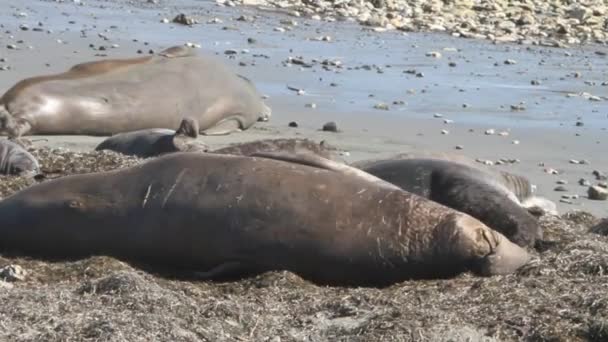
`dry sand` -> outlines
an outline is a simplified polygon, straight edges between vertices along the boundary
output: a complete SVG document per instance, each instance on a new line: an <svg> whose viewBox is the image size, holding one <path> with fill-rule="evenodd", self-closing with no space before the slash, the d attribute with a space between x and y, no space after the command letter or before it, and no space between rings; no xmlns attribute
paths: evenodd
<svg viewBox="0 0 608 342"><path fill-rule="evenodd" d="M497 166L529 177L538 187L538 192L556 202L561 213L580 208L599 217L608 217L608 202L585 199L586 189L577 183L581 177L596 183L592 170L608 173L608 161L604 156L607 141L608 113L606 109L608 72L604 47L589 45L565 50L461 39L438 34L388 32L379 34L348 23L322 23L249 8L220 8L209 2L179 0L157 4L140 1L89 1L84 5L42 1L0 2L0 56L9 70L0 71L0 93L20 79L43 73L61 72L73 64L103 57L127 57L187 42L200 43L205 51L225 56L226 62L255 82L273 109L272 120L235 135L201 138L213 148L241 141L278 137L305 137L328 142L350 153L344 157L349 161L415 150L452 151L487 160L520 159L519 163ZM556 243L538 255L538 260L514 276L481 279L465 275L451 281L406 282L385 290L322 288L310 284L289 273L271 273L252 280L222 285L166 279L138 271L113 259L97 258L71 263L51 263L0 258L0 266L11 263L22 265L31 274L26 282L0 286L3 305L0 310L1 339L12 340L289 340L390 340L403 341L438 340L475 341L484 339L549 341L607 340L608 240L587 231L593 223L545 218L543 225ZM76 136L52 136L34 146L65 147L75 151L89 151L103 138ZM123 161L106 162L96 154L85 157L89 166L79 167L82 156L65 155L76 166L65 173L92 171L96 162L114 168ZM201 19L202 24L190 27L159 22L183 12ZM560 178L568 181L566 194L582 195L571 204L558 203L564 193L552 191ZM320 128L326 121L337 121L340 133L320 132ZM2 197L23 186L3 180ZM291 57L301 57L312 68L285 62ZM509 136L483 134L488 129L509 132ZM286 86L305 89L305 95L298 96ZM389 111L373 109L378 103L388 103ZM524 111L511 111L511 106L523 102ZM558 170L560 175L545 174L546 167ZM431 51L441 52L441 58L426 56ZM587 160L589 164L572 164L569 160ZM253 20L236 21L242 14ZM330 42L314 39L330 35ZM31 30L41 22L42 32ZM20 30L19 24L27 24L30 30ZM53 158L41 156L43 164ZM294 120L299 128L287 127ZM237 54L224 54L232 48ZM504 64L508 58L517 64Z"/></svg>

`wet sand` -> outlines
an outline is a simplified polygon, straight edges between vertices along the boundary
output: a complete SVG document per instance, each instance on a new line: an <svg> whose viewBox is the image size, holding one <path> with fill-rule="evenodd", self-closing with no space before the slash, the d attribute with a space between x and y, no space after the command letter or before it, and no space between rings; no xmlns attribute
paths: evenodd
<svg viewBox="0 0 608 342"><path fill-rule="evenodd" d="M607 48L590 45L567 49L492 43L427 33L376 32L348 22L327 23L244 7L224 8L209 2L181 0L156 4L139 2L137 7L121 1L89 1L84 5L38 1L19 4L0 3L0 20L3 24L0 40L0 58L7 58L0 65L10 66L10 70L0 71L0 92L4 92L18 80L39 74L61 72L76 63L107 57L132 57L139 50L145 53L188 42L201 44L203 51L220 55L240 73L252 79L274 112L269 123L259 123L245 132L219 137L201 137L214 148L235 142L278 137L302 137L326 141L349 153L344 157L349 161L415 150L450 151L485 160L518 159L518 163L496 166L528 177L537 185L539 194L557 202L560 212L581 208L598 216L608 216L608 202L586 199L587 187L578 185L580 177L596 183L592 170L608 172L608 161L601 152L606 150L608 119L608 87L601 83L608 81ZM103 138L80 136L51 136L35 145L51 145L82 151L94 148ZM172 23L160 23L162 18L171 19L180 12L196 17L202 23L190 27ZM327 121L336 121L340 133L320 132L320 127ZM558 202L563 194L581 195L570 204ZM567 180L567 192L553 192L558 180ZM289 57L300 58L311 67L287 63ZM508 132L508 136L484 134L487 129ZM544 171L550 167L561 173L552 176ZM242 15L252 17L253 21L236 21ZM287 86L304 90L304 95L298 95ZM377 104L388 104L388 110L374 109ZM587 160L588 164L571 164L570 160ZM433 51L441 53L440 59L426 54ZM42 22L41 32L31 30ZM29 30L20 30L21 23L28 25ZM299 128L287 127L294 120ZM330 35L330 41L315 40ZM13 43L18 49L7 49ZM328 59L326 68L320 63Z"/></svg>

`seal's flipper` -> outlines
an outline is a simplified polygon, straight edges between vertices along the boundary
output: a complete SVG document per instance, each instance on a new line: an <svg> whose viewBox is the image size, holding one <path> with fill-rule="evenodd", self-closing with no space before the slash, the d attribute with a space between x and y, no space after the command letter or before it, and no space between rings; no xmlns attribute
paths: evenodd
<svg viewBox="0 0 608 342"><path fill-rule="evenodd" d="M542 237L542 232L537 220L524 208L514 201L503 191L464 172L459 172L449 168L435 171L431 174L430 199L451 208L471 215L493 229L503 234L512 241L521 246L533 246L536 238Z"/></svg>
<svg viewBox="0 0 608 342"><path fill-rule="evenodd" d="M215 135L226 135L235 132L241 131L241 125L239 121L233 118L229 118L201 132L202 135L212 136Z"/></svg>
<svg viewBox="0 0 608 342"><path fill-rule="evenodd" d="M166 49L158 53L158 55L168 58L188 57L196 55L196 53L194 49L184 45L180 45L182 46L173 46Z"/></svg>
<svg viewBox="0 0 608 342"><path fill-rule="evenodd" d="M253 157L258 157L277 160L304 165L355 176L377 185L395 190L403 190L396 186L370 174L356 168L324 158L310 152L302 151L291 152L281 151L276 152L257 152L250 155Z"/></svg>
<svg viewBox="0 0 608 342"><path fill-rule="evenodd" d="M533 187L529 180L525 177L517 175L504 171L499 171L500 175L502 179L502 183L509 190L513 192L519 201L523 201L531 196L533 192Z"/></svg>
<svg viewBox="0 0 608 342"><path fill-rule="evenodd" d="M196 138L198 137L199 129L199 125L197 120L193 118L188 117L183 119L182 120L180 124L180 125L175 134L176 136L178 135L191 138Z"/></svg>

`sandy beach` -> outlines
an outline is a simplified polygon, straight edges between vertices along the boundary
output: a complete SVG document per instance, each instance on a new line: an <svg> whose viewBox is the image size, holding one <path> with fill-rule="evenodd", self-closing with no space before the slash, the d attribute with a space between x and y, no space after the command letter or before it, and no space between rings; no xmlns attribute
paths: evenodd
<svg viewBox="0 0 608 342"><path fill-rule="evenodd" d="M608 176L608 160L604 155L608 145L608 47L591 43L561 48L452 37L448 34L391 30L383 32L348 21L327 22L289 15L279 10L262 10L245 6L220 6L210 1L46 1L0 2L0 94L25 77L62 72L77 63L105 58L130 57L188 43L200 44L202 52L219 55L235 70L253 81L272 109L271 121L257 124L244 132L214 137L199 137L211 147L220 147L239 142L270 138L295 137L324 141L340 149L346 162L420 150L458 153L529 178L537 187L537 194L556 202L560 214L580 209L599 218L608 217L608 202L587 199L588 185L579 185L581 179L598 184L594 171ZM310 321L298 322L296 317L289 318L291 328L259 336L252 322L250 327L233 317L220 324L226 336L203 330L186 332L187 321L171 323L182 327L168 334L152 333L158 326L139 326L136 334L120 337L127 316L120 316L124 323L107 323L110 313L99 314L100 327L82 323L93 330L75 339L137 340L174 338L178 340L334 340L344 335L346 340L362 340L370 321L378 333L381 317L403 314L373 309L406 292L422 299L430 291L445 291L452 295L477 291L476 304L475 315L483 316L501 303L483 305L481 297L503 296L498 283L519 289L533 287L536 279L502 278L479 281L468 275L454 283L430 282L419 290L413 282L388 292L330 289L326 293L290 274L279 273L231 286L194 285L155 278L114 260L94 259L70 264L67 273L53 278L59 266L32 261L22 261L41 275L37 279L55 279L59 287L46 301L52 301L85 285L67 283L84 272L110 294L114 280L126 295L112 302L116 310L138 302L141 290L156 294L171 291L183 310L194 310L204 316L224 305L231 310L254 310L255 293L246 300L234 294L245 290L272 298L274 290L289 298L290 292L276 287L301 286L311 292L296 298L289 305L326 295L349 298L334 312L349 311L340 320L298 311ZM596 337L581 337L580 327L551 333L549 313L539 313L546 321L509 323L509 328L492 326L492 321L476 326L465 318L446 313L458 301L456 296L433 312L410 310L409 320L421 314L426 322L398 330L404 335L391 335L390 330L400 324L397 318L389 319L383 334L368 336L395 341L448 340L451 319L459 328L455 341L534 340L601 340L607 332L600 329ZM592 310L605 311L607 307L605 269L608 265L608 244L602 236L602 244L592 248L601 262L598 272L584 273L600 285L586 284L587 300L596 301ZM87 136L29 136L35 147L61 147L77 152L89 152L104 138ZM25 340L61 340L61 330L41 332L14 329L10 336ZM565 295L579 275L574 273L553 293L530 292L534 303L552 299L555 294ZM557 251L551 264L558 268L544 275L545 265L525 272L550 279L562 273ZM199 299L209 295L221 299L202 311L196 299L182 299L189 294ZM170 22L180 12L197 19L200 23L190 26ZM138 309L140 316L153 309L157 325L162 315L155 306L168 304L162 300ZM326 327L326 332L309 333L297 328L309 324ZM327 122L335 121L340 132L323 132L320 128ZM581 222L574 219L565 231L582 233ZM88 299L89 310L109 299ZM534 326L535 331L518 331L515 325ZM40 303L52 306L55 314L62 312L58 304ZM352 309L357 301L366 303L363 309ZM239 299L248 303L238 308L233 307ZM588 236L585 243L593 244L594 236ZM418 339L419 330L429 333ZM272 317L278 322L283 312ZM565 191L554 191L561 184Z"/></svg>

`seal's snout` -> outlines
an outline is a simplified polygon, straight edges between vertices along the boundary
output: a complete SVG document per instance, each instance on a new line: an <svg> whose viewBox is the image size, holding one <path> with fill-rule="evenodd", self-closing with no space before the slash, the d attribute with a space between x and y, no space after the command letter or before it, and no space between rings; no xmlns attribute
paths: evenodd
<svg viewBox="0 0 608 342"><path fill-rule="evenodd" d="M492 251L482 259L477 270L480 274L485 276L511 274L528 262L530 257L527 251L521 247L510 241L504 236L496 231L489 231L484 232L486 243L488 243Z"/></svg>

